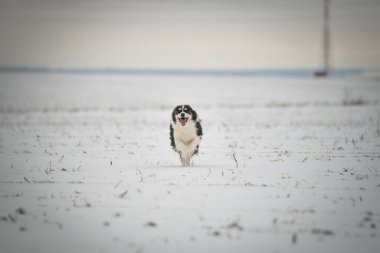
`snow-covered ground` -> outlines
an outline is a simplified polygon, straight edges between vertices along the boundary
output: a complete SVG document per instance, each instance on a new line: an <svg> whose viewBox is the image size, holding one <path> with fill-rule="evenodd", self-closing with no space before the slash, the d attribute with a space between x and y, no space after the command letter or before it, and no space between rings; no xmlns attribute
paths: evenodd
<svg viewBox="0 0 380 253"><path fill-rule="evenodd" d="M0 77L0 252L303 252L380 252L380 82L375 80L334 78L330 79L224 77L108 75L10 74L2 73ZM181 168L178 155L171 150L169 136L170 114L175 105L185 103L192 105L202 119L205 134L193 166Z"/></svg>

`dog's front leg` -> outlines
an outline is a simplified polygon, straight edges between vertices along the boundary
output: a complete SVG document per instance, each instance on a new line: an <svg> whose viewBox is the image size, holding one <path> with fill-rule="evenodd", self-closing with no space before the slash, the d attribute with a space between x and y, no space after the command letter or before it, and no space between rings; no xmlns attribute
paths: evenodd
<svg viewBox="0 0 380 253"><path fill-rule="evenodd" d="M180 158L182 165L182 166L186 166L186 157L183 156L183 152L179 151L178 153L179 153Z"/></svg>
<svg viewBox="0 0 380 253"><path fill-rule="evenodd" d="M187 166L186 159L186 158L181 157L181 162L183 167Z"/></svg>
<svg viewBox="0 0 380 253"><path fill-rule="evenodd" d="M182 152L181 158L182 166L190 166L190 161L191 157L190 155L185 153L184 155Z"/></svg>
<svg viewBox="0 0 380 253"><path fill-rule="evenodd" d="M191 156L187 156L185 160L186 167L187 166L191 166L190 165Z"/></svg>

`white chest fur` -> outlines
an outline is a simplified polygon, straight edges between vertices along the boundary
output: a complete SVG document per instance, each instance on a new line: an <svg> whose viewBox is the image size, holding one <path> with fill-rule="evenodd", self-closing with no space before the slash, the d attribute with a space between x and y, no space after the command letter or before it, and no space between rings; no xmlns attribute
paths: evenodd
<svg viewBox="0 0 380 253"><path fill-rule="evenodd" d="M174 133L174 137L179 139L184 142L188 142L196 138L197 137L196 133L195 122L193 121L188 121L185 126L180 125L182 124L176 123L178 124L173 124Z"/></svg>
<svg viewBox="0 0 380 253"><path fill-rule="evenodd" d="M174 132L174 138L176 146L176 150L179 151L186 153L186 155L189 155L193 153L196 147L200 142L200 138L197 136L196 131L195 123L194 121L190 121L184 126L182 126L182 125L178 123L176 124L172 124L172 125Z"/></svg>

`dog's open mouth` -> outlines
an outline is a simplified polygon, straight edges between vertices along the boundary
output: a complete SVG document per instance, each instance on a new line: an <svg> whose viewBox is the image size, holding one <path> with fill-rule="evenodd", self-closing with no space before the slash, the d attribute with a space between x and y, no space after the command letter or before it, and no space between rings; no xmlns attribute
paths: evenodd
<svg viewBox="0 0 380 253"><path fill-rule="evenodd" d="M185 127L186 122L187 124L188 118L182 117L183 118L178 118L178 119L183 127L184 125Z"/></svg>

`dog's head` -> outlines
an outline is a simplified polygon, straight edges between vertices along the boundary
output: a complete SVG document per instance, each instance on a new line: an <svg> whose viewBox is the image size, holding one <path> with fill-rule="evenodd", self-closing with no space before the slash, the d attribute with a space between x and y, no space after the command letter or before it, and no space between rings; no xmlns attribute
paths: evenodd
<svg viewBox="0 0 380 253"><path fill-rule="evenodd" d="M197 119L197 113L188 105L179 105L175 107L172 113L172 119L174 123L180 122L179 123L184 127L189 120L193 120L196 121Z"/></svg>

